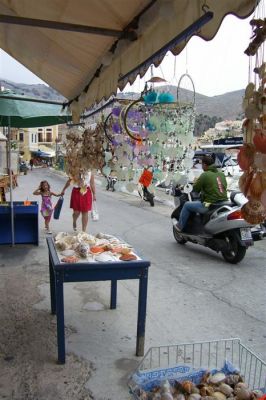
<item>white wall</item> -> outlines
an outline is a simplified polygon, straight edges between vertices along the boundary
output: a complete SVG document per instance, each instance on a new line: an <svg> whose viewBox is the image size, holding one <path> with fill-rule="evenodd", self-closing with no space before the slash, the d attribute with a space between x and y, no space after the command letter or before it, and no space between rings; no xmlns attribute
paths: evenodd
<svg viewBox="0 0 266 400"><path fill-rule="evenodd" d="M0 143L0 174L5 174L7 173L7 169L6 148L6 144L4 143L5 144ZM13 173L17 173L18 167L18 151L12 150L11 153L11 169L15 172Z"/></svg>

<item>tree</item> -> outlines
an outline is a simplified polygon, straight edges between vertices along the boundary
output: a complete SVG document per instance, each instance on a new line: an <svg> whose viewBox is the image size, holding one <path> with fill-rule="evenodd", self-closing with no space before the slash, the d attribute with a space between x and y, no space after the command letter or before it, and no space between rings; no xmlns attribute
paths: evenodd
<svg viewBox="0 0 266 400"><path fill-rule="evenodd" d="M197 115L196 115L194 131L194 136L199 137L203 135L209 128L214 128L216 124L217 123L222 121L222 118L220 117L215 116L211 117L207 115L199 114Z"/></svg>

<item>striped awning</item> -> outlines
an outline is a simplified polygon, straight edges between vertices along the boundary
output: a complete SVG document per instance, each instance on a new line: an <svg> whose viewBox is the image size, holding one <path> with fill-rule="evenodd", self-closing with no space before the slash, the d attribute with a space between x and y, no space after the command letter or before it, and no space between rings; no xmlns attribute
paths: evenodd
<svg viewBox="0 0 266 400"><path fill-rule="evenodd" d="M224 17L230 13L240 18L244 18L252 14L257 0L59 0L0 0L0 47L52 87L70 100L74 118L86 107L107 98L119 88L123 89L128 82L133 82L138 74L142 77L152 62L158 67L168 49L175 55L180 53L191 36L195 34L207 40L213 39Z"/></svg>

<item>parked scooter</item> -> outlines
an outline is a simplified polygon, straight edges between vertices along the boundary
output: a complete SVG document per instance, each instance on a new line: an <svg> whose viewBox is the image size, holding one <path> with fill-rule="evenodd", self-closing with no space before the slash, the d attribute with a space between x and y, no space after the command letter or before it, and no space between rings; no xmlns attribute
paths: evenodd
<svg viewBox="0 0 266 400"><path fill-rule="evenodd" d="M188 194L189 190L184 190L184 188L176 187L174 190L174 198L176 207L171 216L173 224L173 234L176 241L180 244L184 244L189 241L190 242L202 245L222 254L223 258L230 263L235 264L241 261L244 257L249 246L252 246L256 240L261 240L266 237L266 229L264 224L254 226L245 221L241 214L241 207L248 201L241 192L231 192L230 201L219 202L211 205L205 214L191 213L186 226L182 232L178 231L176 227L183 205L188 200L190 195L192 200L199 200L199 194L192 192Z"/></svg>
<svg viewBox="0 0 266 400"><path fill-rule="evenodd" d="M145 201L149 202L151 207L154 207L154 194L149 191L147 187L139 183L138 188L138 192L140 197Z"/></svg>
<svg viewBox="0 0 266 400"><path fill-rule="evenodd" d="M111 176L110 174L107 178L107 183L106 190L110 190L109 189L113 191L114 193L115 189L115 185L117 181L117 177L115 176Z"/></svg>
<svg viewBox="0 0 266 400"><path fill-rule="evenodd" d="M145 167L139 179L138 192L140 196L145 201L149 202L152 207L154 207L154 194L150 192L148 188L149 188L152 182L153 176L153 168L154 167L150 166L149 167Z"/></svg>

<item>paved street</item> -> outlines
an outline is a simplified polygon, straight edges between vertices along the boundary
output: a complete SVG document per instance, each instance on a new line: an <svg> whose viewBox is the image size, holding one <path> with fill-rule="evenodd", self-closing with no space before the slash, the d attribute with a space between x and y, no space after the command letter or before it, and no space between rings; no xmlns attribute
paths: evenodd
<svg viewBox="0 0 266 400"><path fill-rule="evenodd" d="M117 235L133 245L137 252L152 262L149 277L145 351L151 346L196 341L238 337L257 354L266 361L266 265L265 258L266 241L258 243L248 251L243 261L237 265L226 264L220 255L202 247L191 244L181 246L176 243L172 235L170 199L159 191L157 195L161 201L156 201L154 209L147 203L141 203L139 197L119 192L107 192L101 183L102 179L97 178L97 199L100 216L99 222L89 221L89 233L95 234L101 232ZM135 281L123 281L118 283L118 309L109 311L109 282L67 284L65 291L65 314L67 363L73 362L73 357L79 357L87 365L91 372L79 382L88 389L91 397L81 397L78 391L72 394L72 399L123 400L131 399L126 386L127 376L134 370L141 359L134 356L135 348L138 286ZM47 249L43 230L44 224L40 215L40 247L25 251L6 247L0 248L1 259L0 276L2 281L10 273L14 274L14 280L21 267L29 280L32 273L36 280L39 296L32 308L37 322L39 313L41 318L54 319L50 314ZM18 178L19 186L14 192L14 200L40 200L31 194L38 186L39 182L45 178L50 182L52 192L61 192L66 179L47 169L35 169L26 176L22 175ZM40 352L43 346L42 354L49 351L49 358L40 359L43 370L53 370L56 360L56 328L54 320L49 332L52 338L48 345L43 337L39 342ZM71 210L69 209L70 187L66 193L62 212L59 221L51 220L51 227L54 233L72 230ZM38 400L54 398L48 388L45 397L43 393L37 391L39 397L26 397ZM64 367L57 370L57 384L64 380ZM2 355L7 345L12 350L12 342L4 336ZM27 319L22 325L32 324L30 308ZM24 354L31 350L27 340L24 344ZM14 308L10 305L9 313L11 320ZM15 302L16 290L13 297L8 299ZM54 392L58 399L62 399L58 392ZM4 374L7 378L9 373L7 368Z"/></svg>

